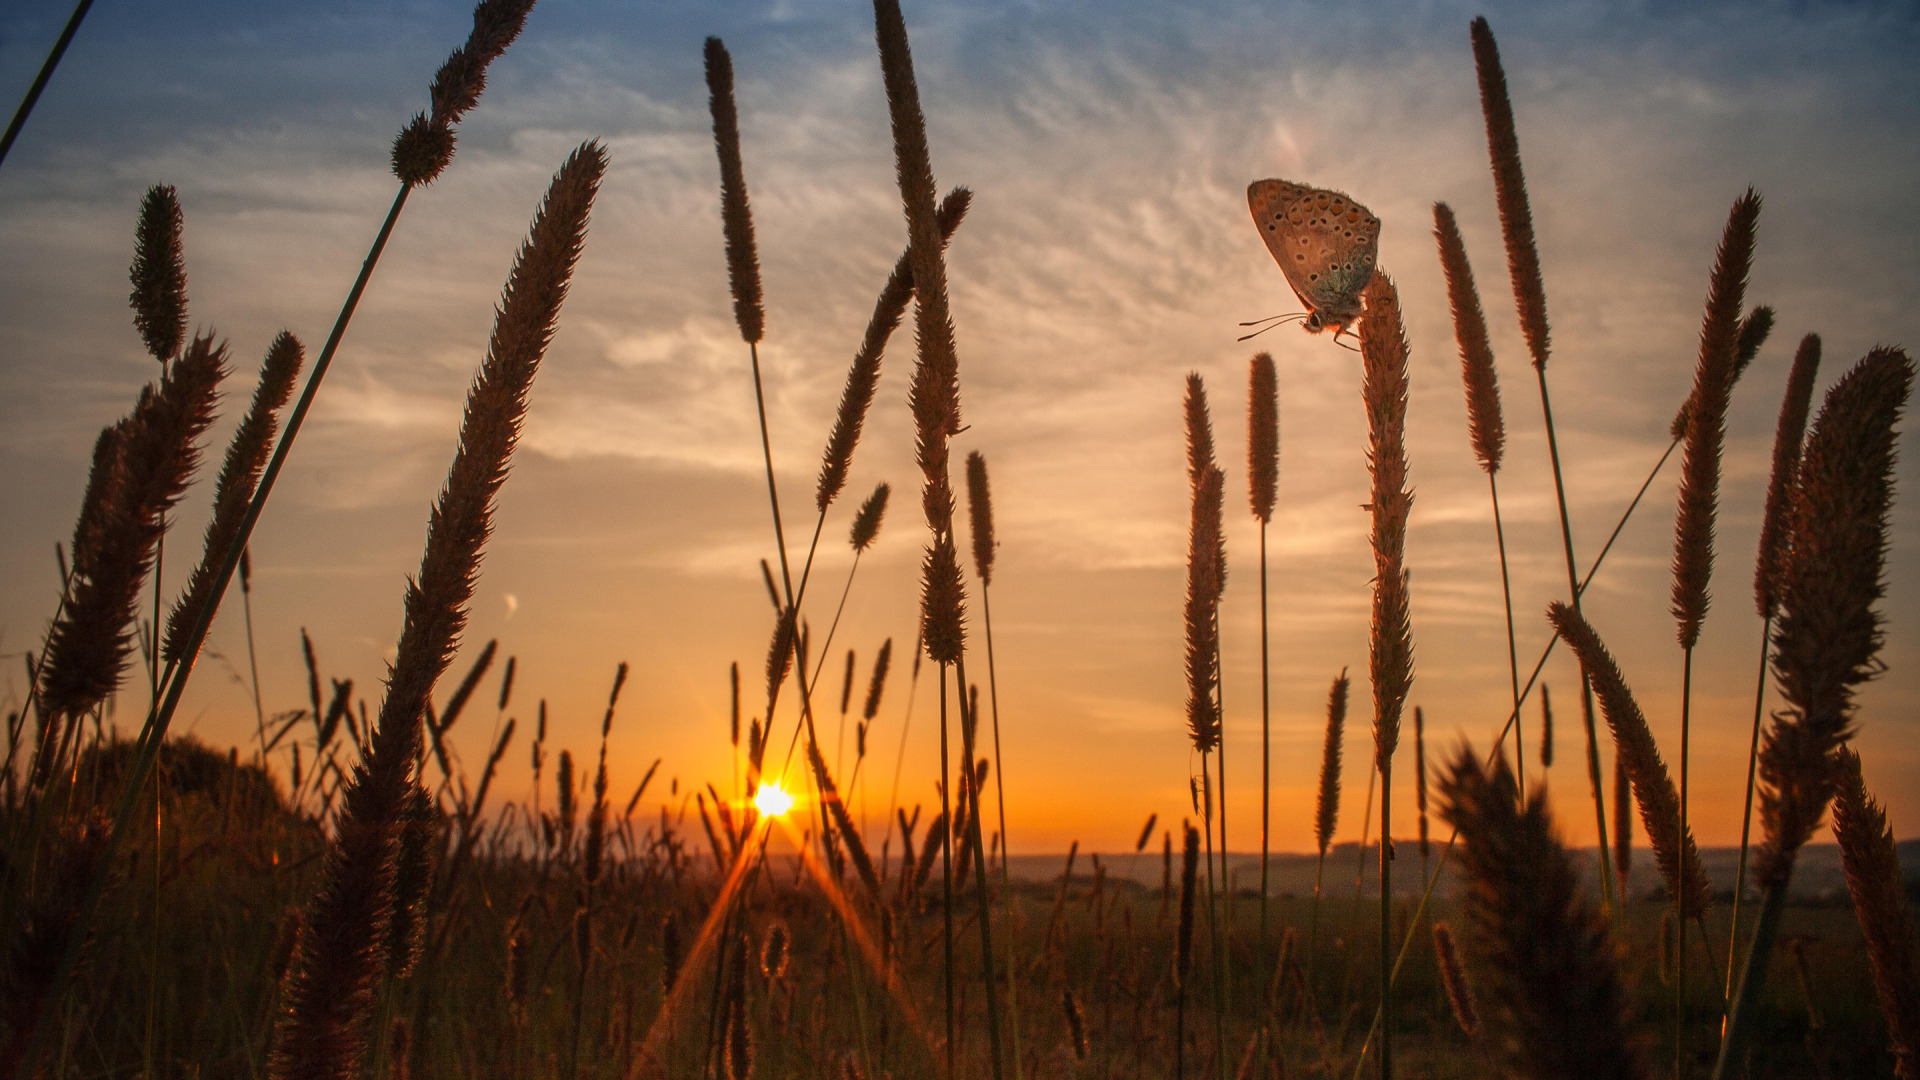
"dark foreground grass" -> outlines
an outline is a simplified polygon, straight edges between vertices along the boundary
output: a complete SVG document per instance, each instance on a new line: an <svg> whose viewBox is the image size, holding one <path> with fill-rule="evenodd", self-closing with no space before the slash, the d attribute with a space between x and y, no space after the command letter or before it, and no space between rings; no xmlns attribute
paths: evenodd
<svg viewBox="0 0 1920 1080"><path fill-rule="evenodd" d="M717 952L695 948L719 885L697 807L645 803L615 828L594 900L591 977L580 990L578 918L584 851L510 826L527 808L515 807L428 926L430 980L401 979L384 994L373 1076L564 1077L579 1020L578 1077L712 1076L708 1014ZM318 822L289 808L272 776L190 743L164 754L158 850L151 828L127 854L59 1024L64 1049L52 1076L134 1076L152 1062L154 1076L249 1078L263 1074L293 915L315 886L322 849ZM1023 1076L1157 1077L1172 1071L1174 1026L1173 939L1178 907L1156 889L1087 872L1085 861L1069 882L1014 882L1015 968L1023 1009ZM847 956L823 885L790 859L774 857L750 880L732 956L748 957L745 1016L753 1077L846 1078L862 1025L848 998ZM1258 904L1235 905L1228 1044L1233 1076L1249 1051L1278 1053L1286 1076L1349 1075L1378 993L1378 902L1328 896L1321 903L1322 938L1313 971L1299 968L1306 953L1279 944L1287 968L1275 979L1276 956L1257 956ZM1885 1077L1893 1066L1855 914L1844 904L1788 908L1749 1073L1754 1077ZM896 973L896 994L857 955L855 977L866 993L865 1025L875 1066L898 1079L942 1074L939 884L931 879L921 901L861 920ZM1404 1076L1477 1076L1474 1041L1457 1026L1433 959L1430 933L1421 933L1396 988L1395 1059ZM1671 1023L1671 974L1661 971L1663 900L1634 900L1620 919L1624 975L1648 1037ZM1695 936L1687 1031L1689 1052L1705 1069L1719 1041L1717 990ZM984 1002L964 992L956 1054L962 1075L985 1075L989 1064ZM1212 995L1189 995L1188 1061L1200 1076L1214 1073ZM1271 941L1305 941L1311 897L1276 894L1268 906ZM109 789L125 749L89 754L78 793ZM1396 943L1408 929L1412 903L1400 897L1391 916ZM1708 919L1709 940L1725 940L1726 905L1717 905ZM1211 984L1211 952L1198 949L1195 977ZM1070 991L1084 1037L1075 1042L1064 1003ZM1440 900L1430 917L1457 921L1455 905ZM898 853L887 868L887 889L899 889ZM839 887L854 896L862 887L849 871Z"/></svg>

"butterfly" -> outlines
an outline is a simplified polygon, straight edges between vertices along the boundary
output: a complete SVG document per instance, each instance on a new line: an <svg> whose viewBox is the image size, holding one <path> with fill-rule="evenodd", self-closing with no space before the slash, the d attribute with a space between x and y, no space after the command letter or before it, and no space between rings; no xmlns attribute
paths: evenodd
<svg viewBox="0 0 1920 1080"><path fill-rule="evenodd" d="M1261 179L1249 184L1247 201L1256 226L1290 286L1305 307L1304 328L1314 334L1332 326L1336 340L1361 314L1360 293L1375 271L1381 222L1369 210L1342 192L1309 187L1278 179Z"/></svg>

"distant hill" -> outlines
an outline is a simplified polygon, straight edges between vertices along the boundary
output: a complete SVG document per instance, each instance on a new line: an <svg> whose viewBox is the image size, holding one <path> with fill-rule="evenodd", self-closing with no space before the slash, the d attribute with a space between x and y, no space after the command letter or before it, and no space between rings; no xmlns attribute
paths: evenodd
<svg viewBox="0 0 1920 1080"><path fill-rule="evenodd" d="M1793 879L1793 896L1803 902L1846 902L1846 886L1837 844L1808 844L1799 855ZM1377 845L1369 844L1363 858L1358 843L1336 844L1327 855L1323 887L1325 895L1352 896L1357 872L1364 861L1362 895L1377 896ZM1275 853L1270 858L1269 885L1272 895L1312 896L1317 857L1309 854ZM1149 851L1136 856L1130 853L1097 855L1110 882L1131 881L1152 890L1160 887L1164 870L1160 851ZM1419 845L1416 839L1397 840L1393 882L1395 896L1418 895L1421 885ZM1009 868L1013 878L1030 882L1057 882L1065 866L1065 854L1013 856ZM1702 860L1715 893L1730 895L1737 872L1738 847L1703 848ZM1639 898L1661 888L1650 852L1643 846L1635 849L1628 885L1631 895ZM1234 852L1229 860L1236 888L1258 893L1259 855ZM1920 892L1920 839L1898 842L1898 856L1910 892ZM1075 881L1092 879L1095 855L1082 851L1072 867ZM1593 889L1598 887L1592 847L1575 850ZM1436 887L1437 895L1450 895L1454 884L1454 870L1449 864ZM1437 839L1430 845L1430 863L1438 866L1445 844ZM1179 867L1177 854L1172 869L1177 878Z"/></svg>

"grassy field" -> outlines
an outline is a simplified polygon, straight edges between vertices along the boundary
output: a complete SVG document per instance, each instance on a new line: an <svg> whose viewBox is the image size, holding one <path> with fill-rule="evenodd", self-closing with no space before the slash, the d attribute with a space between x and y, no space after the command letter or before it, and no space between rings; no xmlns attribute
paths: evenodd
<svg viewBox="0 0 1920 1080"><path fill-rule="evenodd" d="M414 1076L622 1077L650 1052L671 1076L699 1075L718 1038L711 1022L717 960L687 961L712 917L721 881L696 820L666 832L622 822L588 922L581 917L584 854L521 836L470 864L466 887L426 920L422 959L382 1004L386 1033L374 1056L401 1054ZM71 1034L58 1075L260 1077L298 914L317 881L324 842L317 824L290 811L271 780L192 745L161 757L166 827L157 863L148 832L106 910L64 1024ZM731 956L748 955L744 992L756 1076L842 1079L863 1040L883 1076L943 1075L938 874L914 898L900 899L898 859L888 869L888 940L876 943L900 981L895 991L842 945L830 904L794 858L774 857L745 896ZM1172 976L1179 895L1093 870L1083 854L1070 881L1017 879L1011 892L1024 1076L1157 1077L1172 1074L1177 987ZM1253 892L1236 897L1228 1043L1233 1069L1262 1025L1276 1032L1288 1075L1350 1075L1375 999L1376 899L1352 900L1349 880L1321 903L1318 955L1305 965L1311 896L1275 895L1268 945L1260 947ZM1783 937L1796 945L1775 957L1751 1077L1888 1076L1892 1060L1852 906L1795 904L1784 917ZM1397 1064L1410 1077L1482 1076L1474 1039L1461 1030L1441 984L1428 935L1416 934L1399 983ZM1663 900L1633 902L1619 921L1623 971L1647 1030L1660 1027L1671 978L1660 969ZM1718 1039L1719 1008L1705 957L1695 952L1690 1046L1705 1068ZM985 1016L975 985L960 1012L959 1057L965 1075L987 1075ZM1214 1075L1211 998L1198 993L1188 1002L1188 1066L1196 1076ZM1422 918L1459 924L1459 904L1443 897ZM1413 897L1395 902L1396 943L1415 913ZM1728 914L1723 903L1707 920L1714 941L1724 943ZM1291 933L1289 972L1274 984L1282 941ZM670 1005L670 963L686 972ZM1198 961L1194 984L1208 986L1210 957ZM579 978L583 937L591 953L589 979ZM862 888L851 876L832 883L844 895ZM1077 1038L1065 1002L1070 991L1079 1017Z"/></svg>

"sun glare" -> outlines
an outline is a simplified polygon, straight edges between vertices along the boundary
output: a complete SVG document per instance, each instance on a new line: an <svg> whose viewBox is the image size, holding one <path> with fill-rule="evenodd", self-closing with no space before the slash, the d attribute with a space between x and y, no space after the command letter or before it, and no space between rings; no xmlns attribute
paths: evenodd
<svg viewBox="0 0 1920 1080"><path fill-rule="evenodd" d="M766 784L759 788L754 800L757 810L765 817L780 817L792 808L794 801L793 797L775 784Z"/></svg>

